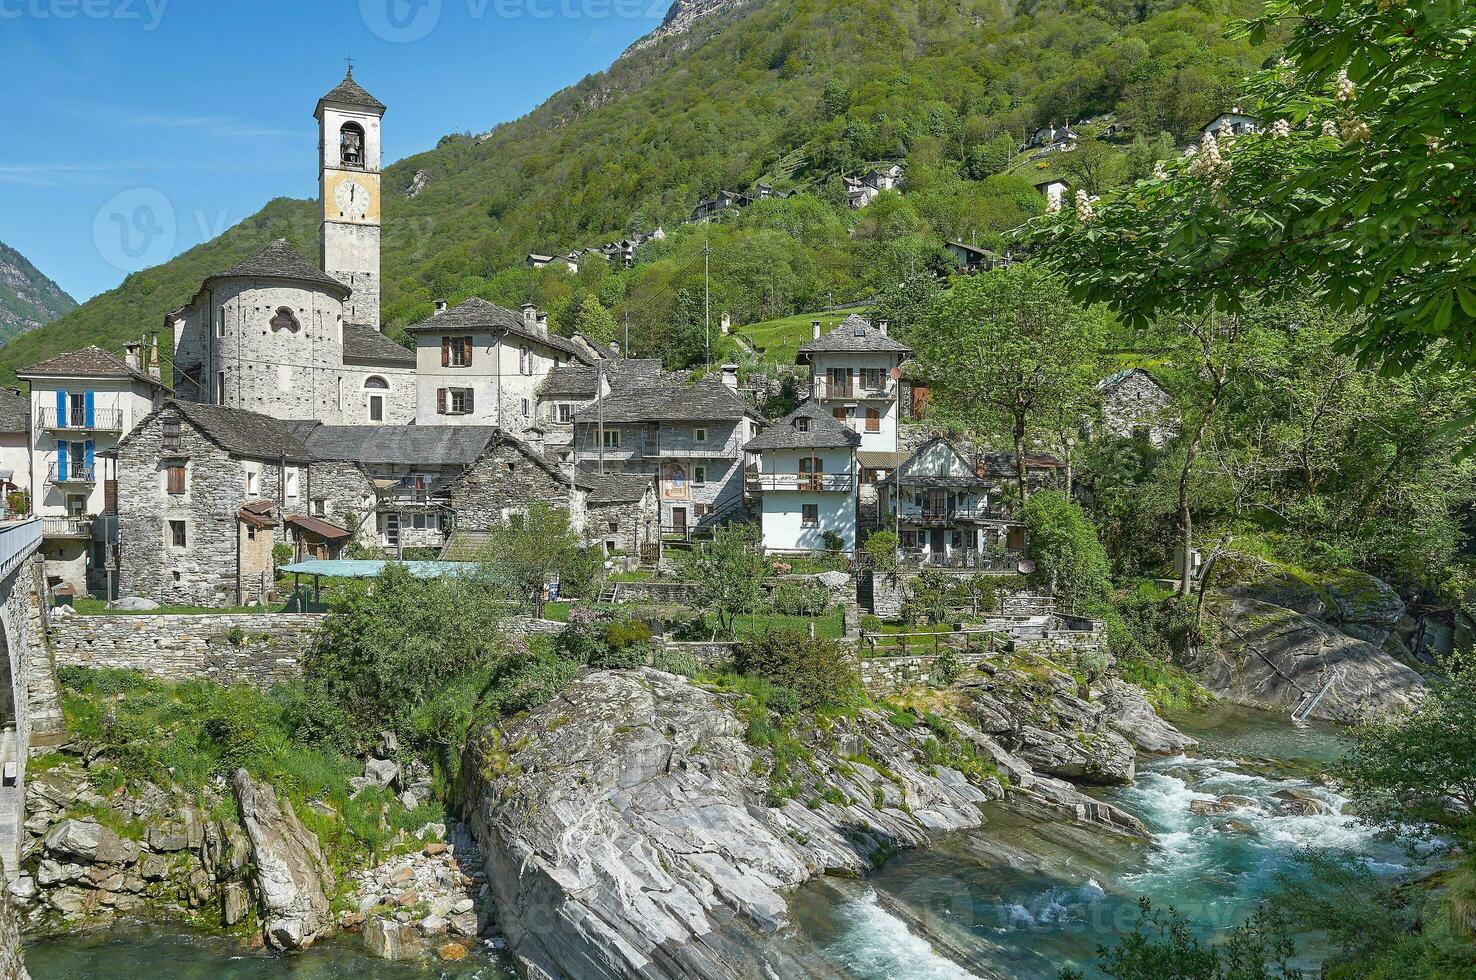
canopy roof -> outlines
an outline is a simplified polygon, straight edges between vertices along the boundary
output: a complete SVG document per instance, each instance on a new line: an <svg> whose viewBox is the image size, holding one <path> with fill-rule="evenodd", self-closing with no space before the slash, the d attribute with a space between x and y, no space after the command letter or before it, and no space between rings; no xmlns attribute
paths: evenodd
<svg viewBox="0 0 1476 980"><path fill-rule="evenodd" d="M298 574L348 578L376 578L381 576L387 566L394 563L383 560L349 559L331 560L314 559L294 563L282 567L281 571L292 574ZM477 562L463 562L426 560L402 562L413 577L425 579L474 574L482 567Z"/></svg>

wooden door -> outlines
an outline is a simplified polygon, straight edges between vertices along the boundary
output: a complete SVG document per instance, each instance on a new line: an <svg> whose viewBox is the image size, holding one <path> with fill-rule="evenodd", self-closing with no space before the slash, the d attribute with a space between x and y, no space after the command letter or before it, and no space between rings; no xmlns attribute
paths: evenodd
<svg viewBox="0 0 1476 980"><path fill-rule="evenodd" d="M687 519L688 513L686 507L674 507L672 510L672 521L674 532L681 534L685 534L687 527Z"/></svg>

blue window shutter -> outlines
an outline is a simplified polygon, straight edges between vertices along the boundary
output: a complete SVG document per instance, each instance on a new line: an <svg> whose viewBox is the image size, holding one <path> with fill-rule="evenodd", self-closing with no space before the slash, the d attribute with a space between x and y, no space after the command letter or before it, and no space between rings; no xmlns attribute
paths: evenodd
<svg viewBox="0 0 1476 980"><path fill-rule="evenodd" d="M85 412L85 425L90 428L95 426L95 393L92 391L87 391L84 396Z"/></svg>
<svg viewBox="0 0 1476 980"><path fill-rule="evenodd" d="M94 467L95 453L93 440L87 440L84 445L84 457L85 473L91 473ZM90 392L89 394L89 403L90 401Z"/></svg>
<svg viewBox="0 0 1476 980"><path fill-rule="evenodd" d="M57 418L57 424L60 426L65 426L68 420L67 409L67 393L63 390L58 390L56 394Z"/></svg>
<svg viewBox="0 0 1476 980"><path fill-rule="evenodd" d="M58 457L58 465L57 474L59 479L63 480L67 479L69 475L68 468L68 444L64 441L59 441L57 445Z"/></svg>

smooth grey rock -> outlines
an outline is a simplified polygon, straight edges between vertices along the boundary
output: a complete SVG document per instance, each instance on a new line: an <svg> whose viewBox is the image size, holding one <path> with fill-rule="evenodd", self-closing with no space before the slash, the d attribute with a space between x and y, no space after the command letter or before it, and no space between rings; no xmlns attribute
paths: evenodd
<svg viewBox="0 0 1476 980"><path fill-rule="evenodd" d="M160 604L153 600L141 597L130 596L117 599L108 604L108 608L112 610L140 612L160 609Z"/></svg>
<svg viewBox="0 0 1476 980"><path fill-rule="evenodd" d="M1132 782L1135 774L1135 755L1132 745L1115 731L1103 730L1094 732L1070 731L1062 733L1028 725L1021 728L1016 754L1038 772L1065 779L1103 785L1124 785Z"/></svg>
<svg viewBox="0 0 1476 980"><path fill-rule="evenodd" d="M365 776L373 781L374 786L385 787L391 786L399 777L400 767L395 761L388 759L369 758L365 763Z"/></svg>
<svg viewBox="0 0 1476 980"><path fill-rule="evenodd" d="M139 873L146 881L157 881L167 879L169 872L169 863L168 859L158 854L145 855L139 867Z"/></svg>
<svg viewBox="0 0 1476 980"><path fill-rule="evenodd" d="M255 780L245 769L237 769L232 780L243 825L250 844L256 889L262 908L266 940L277 949L304 949L332 927L328 897L335 889L336 881L321 851L316 836L302 827L289 801L280 801L271 786Z"/></svg>
<svg viewBox="0 0 1476 980"><path fill-rule="evenodd" d="M418 932L412 925L371 916L364 924L362 934L365 945L371 955L389 960L415 959L425 954L424 945Z"/></svg>
<svg viewBox="0 0 1476 980"><path fill-rule="evenodd" d="M225 884L221 892L222 910L222 921L227 927L232 926L243 920L246 916L249 908L249 897L245 886L239 882L230 882Z"/></svg>
<svg viewBox="0 0 1476 980"><path fill-rule="evenodd" d="M95 859L106 833L112 834L98 823L69 818L55 825L45 836L44 847L48 853L81 859L89 862Z"/></svg>
<svg viewBox="0 0 1476 980"><path fill-rule="evenodd" d="M150 826L147 836L148 849L158 852L175 852L185 850L190 847L190 838L187 828L173 825L167 826L156 826Z"/></svg>
<svg viewBox="0 0 1476 980"><path fill-rule="evenodd" d="M1141 752L1159 755L1178 755L1197 750L1198 743L1158 716L1147 700L1141 688L1116 678L1110 678L1103 683L1100 699L1109 724L1126 738Z"/></svg>

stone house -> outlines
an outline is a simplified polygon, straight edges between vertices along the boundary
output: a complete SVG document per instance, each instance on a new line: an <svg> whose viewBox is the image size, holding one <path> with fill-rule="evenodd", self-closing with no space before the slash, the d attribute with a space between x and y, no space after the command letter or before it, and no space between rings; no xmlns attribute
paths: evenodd
<svg viewBox="0 0 1476 980"><path fill-rule="evenodd" d="M13 388L0 388L0 493L6 497L15 492L29 493L31 488L30 457L31 424L29 398Z"/></svg>
<svg viewBox="0 0 1476 980"><path fill-rule="evenodd" d="M117 472L120 564L119 592L171 604L218 606L257 596L263 576L271 573L271 548L279 541L280 515L301 510L310 458L301 424L255 413L183 401L171 401L145 419L111 451Z"/></svg>
<svg viewBox="0 0 1476 980"><path fill-rule="evenodd" d="M887 323L853 315L823 335L819 320L812 321L812 339L797 350L796 363L810 367L810 398L839 423L857 433L862 460L883 465L864 465L861 476L863 482L874 482L895 459L898 448L898 428L901 396L900 381L893 376L912 351L907 345L890 337Z"/></svg>
<svg viewBox="0 0 1476 980"><path fill-rule="evenodd" d="M945 438L939 436L926 441L880 483L880 527L897 530L902 557L921 564L972 568L982 571L1013 572L1026 545L1025 526L1012 518L1004 493L1010 481L990 459L977 459L970 450Z"/></svg>
<svg viewBox="0 0 1476 980"><path fill-rule="evenodd" d="M417 422L423 426L470 425L496 426L518 434L533 426L540 387L557 366L576 363L591 364L596 359L587 348L549 331L547 321L530 306L516 312L474 297L454 308L440 308L430 319L407 328L417 343Z"/></svg>
<svg viewBox="0 0 1476 980"><path fill-rule="evenodd" d="M856 549L858 463L855 454L862 437L814 401L806 401L788 416L778 420L745 445L745 451L758 456L758 465L746 480L749 493L760 498L762 546L769 553L807 552L825 549L829 543L848 553Z"/></svg>
<svg viewBox="0 0 1476 980"><path fill-rule="evenodd" d="M1155 448L1164 445L1176 432L1178 423L1172 396L1149 372L1141 368L1131 368L1119 371L1100 382L1097 387L1102 401L1102 429L1113 436L1127 438L1142 434Z"/></svg>
<svg viewBox="0 0 1476 980"><path fill-rule="evenodd" d="M587 473L649 474L658 477L662 533L685 536L695 528L711 526L744 509L743 478L746 456L743 448L755 432L760 417L737 393L737 366L726 365L721 379L710 377L688 384L670 380L655 387L638 386L609 392L573 413L575 433L573 448L576 465Z"/></svg>
<svg viewBox="0 0 1476 980"><path fill-rule="evenodd" d="M542 433L544 451L564 462L573 463L574 419L577 412L595 401L600 395L656 387L664 383L677 383L674 376L667 375L659 359L630 359L617 357L598 360L594 365L568 364L555 367L539 388L535 419Z"/></svg>
<svg viewBox="0 0 1476 980"><path fill-rule="evenodd" d="M122 357L94 346L56 356L21 369L16 375L29 385L28 485L31 489L31 512L43 518L43 545L50 585L80 596L106 584L110 545L115 544L109 521L98 519L115 512L117 485L108 452L160 404L168 391L159 376L157 351L150 347L147 366L143 364L143 341L128 345Z"/></svg>
<svg viewBox="0 0 1476 980"><path fill-rule="evenodd" d="M1205 135L1213 135L1218 139L1227 136L1236 136L1253 134L1261 131L1261 123L1258 118L1244 113L1237 107L1227 112L1220 113L1200 128Z"/></svg>

